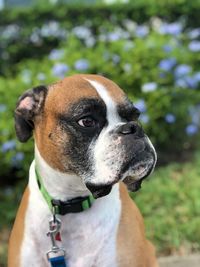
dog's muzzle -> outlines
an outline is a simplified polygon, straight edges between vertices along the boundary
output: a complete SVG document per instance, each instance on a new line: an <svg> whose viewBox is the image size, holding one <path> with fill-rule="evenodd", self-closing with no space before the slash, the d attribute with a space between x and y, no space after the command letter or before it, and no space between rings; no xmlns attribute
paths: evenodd
<svg viewBox="0 0 200 267"><path fill-rule="evenodd" d="M97 145L98 145L97 154L99 158L95 166L97 171L94 174L94 178L89 181L86 181L86 185L95 198L98 198L109 194L114 184L122 180L127 186L130 191L136 191L140 189L142 181L151 173L154 168L156 160L156 154L153 146L140 125L136 122L129 122L121 124L105 133L99 139Z"/></svg>

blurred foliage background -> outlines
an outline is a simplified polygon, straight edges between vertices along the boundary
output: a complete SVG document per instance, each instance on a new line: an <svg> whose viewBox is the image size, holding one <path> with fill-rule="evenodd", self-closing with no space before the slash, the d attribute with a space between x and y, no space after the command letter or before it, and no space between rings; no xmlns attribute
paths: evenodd
<svg viewBox="0 0 200 267"><path fill-rule="evenodd" d="M174 0L166 0L158 1L154 0L114 1L110 0L100 1L22 1L24 5L12 6L12 1L5 1L5 8L0 11L0 166L0 266L4 266L6 257L6 246L10 228L14 220L17 208L28 177L28 169L33 156L33 140L23 145L16 140L14 128L13 113L17 99L24 90L42 84L48 84L75 73L95 73L103 75L113 80L123 88L141 112L140 120L153 142L158 153L158 167L148 183L144 183L143 190L131 195L139 206L145 218L148 237L156 244L159 255L166 255L175 253L184 254L200 250L200 200L199 196L200 182L200 166L199 139L200 117L200 27L199 23L200 1Z"/></svg>

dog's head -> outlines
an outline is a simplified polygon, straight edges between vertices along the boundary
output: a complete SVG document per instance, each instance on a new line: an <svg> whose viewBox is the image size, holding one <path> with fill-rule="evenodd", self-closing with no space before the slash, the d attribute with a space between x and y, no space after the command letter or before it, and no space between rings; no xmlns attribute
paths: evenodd
<svg viewBox="0 0 200 267"><path fill-rule="evenodd" d="M25 142L30 138L33 131L36 144L43 159L53 168L65 173L72 173L78 175L96 198L106 195L110 192L113 184L123 180L131 191L137 191L140 187L141 181L151 173L155 165L156 159L156 154L152 144L144 132L138 121L139 112L129 100L121 89L113 82L103 77L95 75L74 75L48 87L40 86L27 91L19 99L15 113L15 118L16 132L20 141Z"/></svg>

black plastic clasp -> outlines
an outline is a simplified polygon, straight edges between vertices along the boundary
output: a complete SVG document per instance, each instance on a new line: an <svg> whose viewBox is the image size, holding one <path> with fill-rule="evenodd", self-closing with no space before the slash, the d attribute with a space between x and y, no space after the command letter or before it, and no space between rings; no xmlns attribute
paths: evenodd
<svg viewBox="0 0 200 267"><path fill-rule="evenodd" d="M83 201L89 198L87 197L79 197L71 200L65 201L63 201L54 199L51 201L53 206L55 207L57 211L56 213L62 215L64 215L70 213L75 213L82 212L84 210L82 204ZM90 205L91 207L91 202Z"/></svg>

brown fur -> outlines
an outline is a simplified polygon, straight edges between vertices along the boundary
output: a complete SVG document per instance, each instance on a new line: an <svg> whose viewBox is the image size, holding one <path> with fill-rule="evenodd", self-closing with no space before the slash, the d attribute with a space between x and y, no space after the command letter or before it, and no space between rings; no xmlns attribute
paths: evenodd
<svg viewBox="0 0 200 267"><path fill-rule="evenodd" d="M71 103L77 102L80 98L98 98L99 96L97 92L84 78L97 81L106 87L109 91L115 102L119 103L125 101L125 94L115 83L103 77L95 75L74 75L50 86L44 106L43 112L35 117L35 128L34 135L36 143L41 154L48 164L62 172L66 171L62 162L62 144L68 140L67 134L61 131L57 122L57 114L66 114ZM153 247L148 240L145 239L144 226L142 217L138 209L129 196L126 187L120 182L120 195L122 203L122 212L118 230L117 243L117 247L118 267L158 267L155 256L155 252ZM8 260L8 267L19 267L20 265L18 257L12 257L12 255L20 255L20 250L24 232L24 223L29 194L28 187L24 194L10 238ZM55 138L56 142L52 142Z"/></svg>
<svg viewBox="0 0 200 267"><path fill-rule="evenodd" d="M36 117L35 122L35 128L34 135L37 146L40 152L42 157L46 160L49 165L57 169L62 172L67 172L62 161L62 152L63 142L67 142L67 136L64 136L64 134L59 127L57 123L57 114L66 114L69 108L71 103L77 102L80 98L99 98L98 93L86 79L94 80L104 85L111 95L116 102L123 102L125 97L124 93L116 84L109 80L103 77L96 75L73 75L75 76L68 77L48 87L48 92L44 107L43 113ZM57 143L51 141L56 137ZM66 157L65 160L66 163Z"/></svg>
<svg viewBox="0 0 200 267"><path fill-rule="evenodd" d="M15 221L10 237L9 241L8 260L8 267L19 267L20 265L20 258L19 260L20 254L21 246L24 234L25 222L25 216L28 204L29 195L29 191L28 187L27 187L24 193Z"/></svg>
<svg viewBox="0 0 200 267"><path fill-rule="evenodd" d="M126 97L125 93L122 90L117 84L110 80L102 76L98 75L81 75L81 77L91 80L97 81L98 82L104 86L109 92L109 93L114 101L117 103L123 102Z"/></svg>
<svg viewBox="0 0 200 267"><path fill-rule="evenodd" d="M67 141L67 137L59 127L57 122L58 118L56 116L59 114L66 114L70 106L70 103L73 103L77 101L81 98L87 98L98 97L96 91L89 85L87 81L78 76L75 78L73 76L64 79L48 87L49 91L45 102L44 109L42 116L38 116L37 120L35 124L35 140L38 148L42 156L52 167L64 172L66 171L62 163L62 149L58 149L58 147L62 148L62 143ZM53 142L55 136L55 139L57 143ZM81 90L77 90L78 87Z"/></svg>
<svg viewBox="0 0 200 267"><path fill-rule="evenodd" d="M135 204L129 196L128 192L124 184L120 183L120 194L122 205L122 212L118 231L117 246L118 263L118 267L158 267L156 260L155 254L155 250L153 246L145 237L145 231L144 226L143 219L140 212Z"/></svg>

